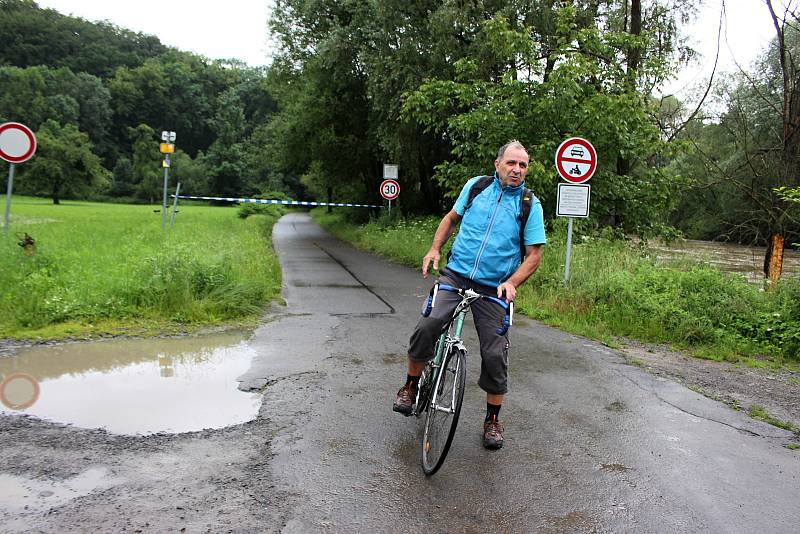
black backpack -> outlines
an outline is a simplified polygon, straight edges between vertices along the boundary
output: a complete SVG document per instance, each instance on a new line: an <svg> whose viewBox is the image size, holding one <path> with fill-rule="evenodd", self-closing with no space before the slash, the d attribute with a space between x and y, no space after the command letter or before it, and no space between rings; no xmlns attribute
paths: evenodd
<svg viewBox="0 0 800 534"><path fill-rule="evenodd" d="M524 242L524 232L527 221L531 211L533 195L532 191L527 188L523 188L521 195L521 209L518 218L519 226L519 230L521 261L524 261L526 249ZM490 185L495 178L494 176L483 176L472 185L469 194L468 201L465 208L465 213L470 208L474 198Z"/></svg>

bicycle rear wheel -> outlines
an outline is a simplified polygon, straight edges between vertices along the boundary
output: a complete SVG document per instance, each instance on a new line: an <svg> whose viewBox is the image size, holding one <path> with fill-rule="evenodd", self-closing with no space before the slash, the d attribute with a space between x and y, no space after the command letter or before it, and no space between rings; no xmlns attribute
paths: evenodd
<svg viewBox="0 0 800 534"><path fill-rule="evenodd" d="M466 354L464 350L451 346L444 358L440 373L435 385L436 395L435 404L433 400L433 391L429 400L421 445L421 456L423 471L429 476L437 472L443 463L451 445L456 429L462 405L466 378Z"/></svg>

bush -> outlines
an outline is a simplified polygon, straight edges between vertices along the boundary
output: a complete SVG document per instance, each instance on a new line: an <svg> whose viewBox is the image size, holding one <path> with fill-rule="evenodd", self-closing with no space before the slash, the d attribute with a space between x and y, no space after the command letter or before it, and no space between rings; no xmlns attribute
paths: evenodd
<svg viewBox="0 0 800 534"><path fill-rule="evenodd" d="M736 324L750 323L754 320L759 297L758 290L739 277L724 275L717 270L701 265L688 266L685 270L668 267L658 267L650 263L642 262L632 271L619 272L610 277L596 295L595 302L604 313L618 321L620 325L630 324L630 333L693 344L706 344L724 341L725 336L736 332Z"/></svg>
<svg viewBox="0 0 800 534"><path fill-rule="evenodd" d="M286 205L276 204L244 203L239 206L238 213L238 217L245 219L252 215L268 215L266 216L277 218L286 213L287 210ZM255 197L256 199L275 200L291 200L285 193L279 192L269 191Z"/></svg>
<svg viewBox="0 0 800 534"><path fill-rule="evenodd" d="M265 215L271 217L278 218L286 212L286 208L281 205L275 204L244 203L239 206L237 213L238 217L244 219L252 215Z"/></svg>

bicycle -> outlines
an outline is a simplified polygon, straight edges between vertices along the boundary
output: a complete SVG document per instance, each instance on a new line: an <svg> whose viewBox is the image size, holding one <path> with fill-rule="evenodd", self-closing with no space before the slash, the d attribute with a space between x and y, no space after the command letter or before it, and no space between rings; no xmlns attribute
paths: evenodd
<svg viewBox="0 0 800 534"><path fill-rule="evenodd" d="M428 316L435 305L436 296L440 290L458 293L462 299L454 310L452 317L444 328L435 346L434 357L427 364L420 377L417 396L413 415L420 417L422 413L426 414L424 429L421 441L421 461L423 470L428 477L435 474L443 463L451 445L456 429L462 405L466 378L466 364L467 350L461 339L463 323L472 303L480 299L488 299L502 306L506 312L502 326L495 331L500 335L505 335L513 320L513 301L508 303L495 297L481 294L467 288L458 288L437 282L431 290L423 315Z"/></svg>

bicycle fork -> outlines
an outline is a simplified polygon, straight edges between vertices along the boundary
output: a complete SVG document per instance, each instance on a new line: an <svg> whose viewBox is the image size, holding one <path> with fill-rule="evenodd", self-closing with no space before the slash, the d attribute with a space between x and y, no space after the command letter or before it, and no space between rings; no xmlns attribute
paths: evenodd
<svg viewBox="0 0 800 534"><path fill-rule="evenodd" d="M453 337L447 336L448 332L443 333L438 344L440 351L435 356L432 381L434 386L431 398L431 407L437 411L451 414L455 412L456 398L455 378L451 394L451 402L449 407L443 407L438 404L440 387L447 371L446 366L452 362L444 360L449 353L451 359L455 357L455 362L454 377L457 377L460 370L461 363L461 359L457 357L453 349L460 337L466 314L466 310L461 310L458 314L453 326Z"/></svg>
<svg viewBox="0 0 800 534"><path fill-rule="evenodd" d="M446 368L440 367L432 397L431 406L437 411L451 414L455 413L456 397L455 379L451 393L451 402L449 407L440 406L438 402L439 398L440 382L444 380L444 376L447 371ZM456 357L456 366L453 372L455 377L457 377L460 370L461 360ZM443 390L442 393L446 393Z"/></svg>

